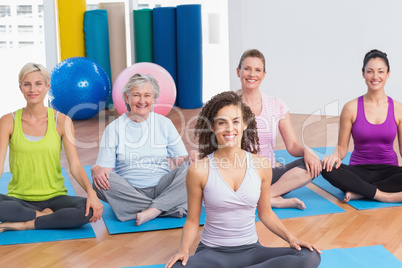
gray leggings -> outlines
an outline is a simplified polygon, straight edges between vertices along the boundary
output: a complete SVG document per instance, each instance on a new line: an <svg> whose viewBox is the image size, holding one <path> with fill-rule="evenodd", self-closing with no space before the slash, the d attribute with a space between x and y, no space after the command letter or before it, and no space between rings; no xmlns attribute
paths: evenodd
<svg viewBox="0 0 402 268"><path fill-rule="evenodd" d="M240 246L228 247L208 247L200 242L200 243L194 255L190 257L185 268L264 268L268 267L295 268L315 268L320 264L321 258L319 254L315 251L313 252L303 247L301 251L291 248L276 248L264 247L258 242L253 244ZM178 268L183 267L180 260L172 268Z"/></svg>
<svg viewBox="0 0 402 268"><path fill-rule="evenodd" d="M44 201L27 201L6 195L0 194L0 222L24 222L36 219L35 220L35 229L47 229L76 228L88 223L93 214L91 208L89 215L85 218L86 202L87 198L76 196L61 195ZM36 218L36 211L41 211L46 208L53 209L54 213Z"/></svg>

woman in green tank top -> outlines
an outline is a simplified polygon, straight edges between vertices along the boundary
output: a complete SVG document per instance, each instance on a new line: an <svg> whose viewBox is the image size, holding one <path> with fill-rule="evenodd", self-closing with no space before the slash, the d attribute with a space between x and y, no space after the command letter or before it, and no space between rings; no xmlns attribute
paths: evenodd
<svg viewBox="0 0 402 268"><path fill-rule="evenodd" d="M69 228L78 227L89 222L96 222L102 216L102 205L97 197L79 160L74 141L74 129L72 121L69 117L44 106L44 99L50 87L50 77L48 72L41 64L28 63L21 70L19 76L20 90L26 100L26 107L18 110L14 113L4 115L0 120L0 175L2 174L8 146L10 151L9 160L12 177L9 183L7 194L0 192L0 232L14 230ZM63 144L71 173L76 180L87 193L89 197L68 196L61 170L60 155Z"/></svg>

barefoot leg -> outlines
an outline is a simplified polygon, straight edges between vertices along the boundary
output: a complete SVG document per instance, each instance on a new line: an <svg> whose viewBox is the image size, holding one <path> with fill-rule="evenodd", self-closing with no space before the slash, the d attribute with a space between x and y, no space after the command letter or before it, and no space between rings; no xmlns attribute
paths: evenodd
<svg viewBox="0 0 402 268"><path fill-rule="evenodd" d="M355 200L364 198L364 196L351 192L346 192L344 198L344 202L346 203L350 201L351 200Z"/></svg>
<svg viewBox="0 0 402 268"><path fill-rule="evenodd" d="M384 192L380 190L377 189L374 199L382 202L391 203L401 203L402 201L402 191L400 192L388 193L390 192Z"/></svg>
<svg viewBox="0 0 402 268"><path fill-rule="evenodd" d="M4 222L0 224L0 233L6 231L11 231L26 230L30 230L35 229L34 222L36 220L30 220L32 221L22 222Z"/></svg>
<svg viewBox="0 0 402 268"><path fill-rule="evenodd" d="M52 212L54 211L49 208L45 208L44 210L40 211L36 211L36 218L42 216L48 215L54 213Z"/></svg>
<svg viewBox="0 0 402 268"><path fill-rule="evenodd" d="M306 170L299 168L293 168L282 175L280 179L271 186L271 190L270 194L271 198L271 206L277 208L285 208L289 207L292 208L305 209L305 204L300 200L296 198L289 199L285 199L280 196L291 191L302 187L311 181L310 174Z"/></svg>
<svg viewBox="0 0 402 268"><path fill-rule="evenodd" d="M139 226L155 218L163 212L158 209L150 207L150 208L147 209L140 212L136 214L136 225Z"/></svg>
<svg viewBox="0 0 402 268"><path fill-rule="evenodd" d="M281 196L276 196L278 197L271 197L271 207L276 208L296 208L302 210L304 210L306 207L304 203L304 202L297 198L288 198L286 199Z"/></svg>

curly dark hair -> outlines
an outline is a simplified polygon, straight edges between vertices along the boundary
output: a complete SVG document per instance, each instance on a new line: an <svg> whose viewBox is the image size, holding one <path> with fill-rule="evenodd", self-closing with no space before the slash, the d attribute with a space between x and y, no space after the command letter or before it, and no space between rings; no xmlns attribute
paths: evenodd
<svg viewBox="0 0 402 268"><path fill-rule="evenodd" d="M248 106L242 102L241 96L232 91L227 91L216 95L213 97L205 104L200 113L195 126L195 137L198 138L198 149L201 159L218 149L217 139L214 132L212 132L211 128L214 124L214 120L219 110L227 106L234 105L239 107L242 111L243 119L247 126L247 128L243 133L241 144L241 148L252 153L258 153L260 149L259 144L259 140L257 132L257 125L254 114Z"/></svg>

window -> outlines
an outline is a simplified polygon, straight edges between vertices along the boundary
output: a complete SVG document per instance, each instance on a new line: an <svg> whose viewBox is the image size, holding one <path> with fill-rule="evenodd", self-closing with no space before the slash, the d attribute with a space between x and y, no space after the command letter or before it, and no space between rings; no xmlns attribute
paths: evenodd
<svg viewBox="0 0 402 268"><path fill-rule="evenodd" d="M18 5L17 8L17 15L21 15L32 14L32 5Z"/></svg>
<svg viewBox="0 0 402 268"><path fill-rule="evenodd" d="M10 8L10 6L6 5L0 5L0 17L4 17L9 16L11 15Z"/></svg>
<svg viewBox="0 0 402 268"><path fill-rule="evenodd" d="M26 41L21 41L18 43L18 47L20 48L23 47L30 46L34 45L34 42Z"/></svg>
<svg viewBox="0 0 402 268"><path fill-rule="evenodd" d="M18 33L33 33L33 26L31 25L19 25L18 28Z"/></svg>
<svg viewBox="0 0 402 268"><path fill-rule="evenodd" d="M44 10L44 6L42 5L38 5L38 17L41 18L43 17Z"/></svg>

